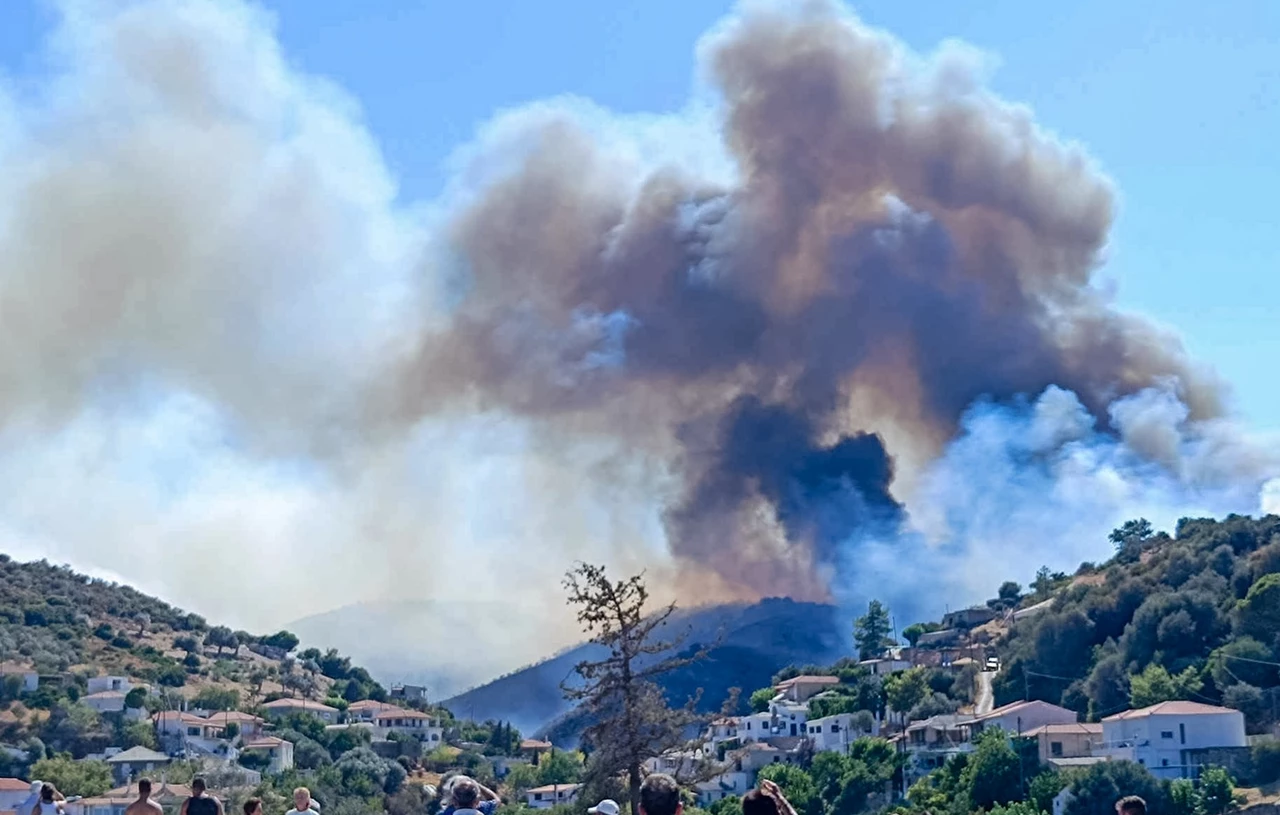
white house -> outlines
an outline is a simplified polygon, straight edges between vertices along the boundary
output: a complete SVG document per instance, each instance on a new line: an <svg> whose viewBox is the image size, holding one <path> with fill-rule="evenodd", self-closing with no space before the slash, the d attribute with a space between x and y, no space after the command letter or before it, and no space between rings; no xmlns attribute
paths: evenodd
<svg viewBox="0 0 1280 815"><path fill-rule="evenodd" d="M104 692L117 692L123 695L128 693L135 687L126 676L97 676L87 679L87 694L92 695Z"/></svg>
<svg viewBox="0 0 1280 815"><path fill-rule="evenodd" d="M694 784L699 805L704 808L708 808L717 801L730 797L741 797L754 788L754 777L751 773L735 770L720 774L711 779Z"/></svg>
<svg viewBox="0 0 1280 815"><path fill-rule="evenodd" d="M576 801L581 785L577 784L564 784L543 786L531 789L526 793L526 803L530 809L549 809L558 805L570 804Z"/></svg>
<svg viewBox="0 0 1280 815"><path fill-rule="evenodd" d="M772 724L772 736L804 736L809 712L807 703L797 703L785 698L771 702Z"/></svg>
<svg viewBox="0 0 1280 815"><path fill-rule="evenodd" d="M28 799L31 793L31 783L17 778L5 777L0 779L0 811L13 811Z"/></svg>
<svg viewBox="0 0 1280 815"><path fill-rule="evenodd" d="M847 753L850 744L865 735L856 724L857 714L845 713L808 721L806 725L806 733L816 752L831 751Z"/></svg>
<svg viewBox="0 0 1280 815"><path fill-rule="evenodd" d="M100 713L119 713L124 711L126 694L118 691L100 691L80 698L82 703Z"/></svg>
<svg viewBox="0 0 1280 815"><path fill-rule="evenodd" d="M738 736L738 718L721 718L711 722L708 734L708 741L714 746L727 741L736 740Z"/></svg>
<svg viewBox="0 0 1280 815"><path fill-rule="evenodd" d="M775 690L786 700L795 703L804 703L814 696L839 684L839 678L832 676L811 676L805 675L786 680L775 686Z"/></svg>
<svg viewBox="0 0 1280 815"><path fill-rule="evenodd" d="M739 718L737 733L739 739L744 743L763 740L772 736L773 714L767 711Z"/></svg>
<svg viewBox="0 0 1280 815"><path fill-rule="evenodd" d="M294 765L294 744L288 741L274 736L260 736L243 744L243 750L264 753L271 759L267 772L280 773L292 769Z"/></svg>
<svg viewBox="0 0 1280 815"><path fill-rule="evenodd" d="M222 737L222 726L210 720L182 711L163 711L156 714L153 718L163 748L172 752L202 753L223 757L229 757L234 751L227 740Z"/></svg>
<svg viewBox="0 0 1280 815"><path fill-rule="evenodd" d="M376 734L382 738L386 738L393 733L411 736L424 744L439 743L443 740L443 729L441 720L428 714L417 711L394 708L381 711L374 715L373 722Z"/></svg>
<svg viewBox="0 0 1280 815"><path fill-rule="evenodd" d="M339 711L335 708L314 701L294 698L282 698L267 703L261 706L270 715L278 715L282 716L297 713L306 713L317 717L327 723L334 723L338 720Z"/></svg>
<svg viewBox="0 0 1280 815"><path fill-rule="evenodd" d="M872 676L883 677L896 672L909 669L914 666L910 661L889 657L885 658L870 659L859 662L860 666L867 669Z"/></svg>
<svg viewBox="0 0 1280 815"><path fill-rule="evenodd" d="M11 676L20 677L22 690L25 694L35 692L39 686L39 674L32 666L13 663L0 663L0 681Z"/></svg>
<svg viewBox="0 0 1280 815"><path fill-rule="evenodd" d="M1048 725L1073 724L1078 721L1077 712L1039 700L1014 702L977 717L968 725L970 739L986 729L999 728L1011 734L1021 734Z"/></svg>
<svg viewBox="0 0 1280 815"><path fill-rule="evenodd" d="M1103 719L1102 745L1097 753L1113 759L1127 759L1144 765L1156 777L1168 779L1196 776L1198 769L1189 754L1196 750L1242 748L1248 745L1243 714L1236 710L1186 701L1169 701L1138 710L1130 710Z"/></svg>

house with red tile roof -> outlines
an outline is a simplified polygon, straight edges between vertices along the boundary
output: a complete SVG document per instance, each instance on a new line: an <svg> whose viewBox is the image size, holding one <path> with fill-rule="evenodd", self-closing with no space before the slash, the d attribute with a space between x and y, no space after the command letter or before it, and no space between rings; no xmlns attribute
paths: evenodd
<svg viewBox="0 0 1280 815"><path fill-rule="evenodd" d="M1198 773L1200 764L1196 754L1212 750L1225 752L1246 749L1248 745L1243 714L1238 710L1190 701L1168 701L1137 710L1128 710L1103 719L1102 745L1099 753L1113 759L1125 759L1143 764L1154 775L1160 778L1194 778Z"/></svg>

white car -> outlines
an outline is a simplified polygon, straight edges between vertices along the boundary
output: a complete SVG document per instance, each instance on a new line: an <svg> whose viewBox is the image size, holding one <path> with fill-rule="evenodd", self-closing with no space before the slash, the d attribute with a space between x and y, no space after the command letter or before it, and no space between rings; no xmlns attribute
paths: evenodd
<svg viewBox="0 0 1280 815"><path fill-rule="evenodd" d="M991 656L987 658L985 665L985 670L991 672L998 672L1000 668L999 659L995 656Z"/></svg>

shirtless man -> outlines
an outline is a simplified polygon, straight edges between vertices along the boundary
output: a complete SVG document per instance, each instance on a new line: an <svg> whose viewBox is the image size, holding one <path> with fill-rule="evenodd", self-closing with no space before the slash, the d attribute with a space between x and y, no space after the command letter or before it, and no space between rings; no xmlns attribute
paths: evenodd
<svg viewBox="0 0 1280 815"><path fill-rule="evenodd" d="M207 794L207 785L204 779L196 776L191 782L192 796L186 799L181 806L180 815L224 815L223 805L220 800L213 796Z"/></svg>
<svg viewBox="0 0 1280 815"><path fill-rule="evenodd" d="M138 800L130 804L125 810L125 815L164 815L162 807L150 798L152 790L152 781L147 778L140 778L137 783L139 796Z"/></svg>

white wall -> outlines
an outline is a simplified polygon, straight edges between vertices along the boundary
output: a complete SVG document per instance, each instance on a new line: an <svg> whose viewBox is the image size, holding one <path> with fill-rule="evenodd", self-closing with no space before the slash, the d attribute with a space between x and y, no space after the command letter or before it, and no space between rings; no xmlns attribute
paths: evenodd
<svg viewBox="0 0 1280 815"><path fill-rule="evenodd" d="M1146 766L1157 778L1183 778L1183 750L1247 746L1243 713L1236 711L1225 711L1221 713L1171 714L1155 714L1134 718L1103 722L1103 751L1116 759L1127 754Z"/></svg>

